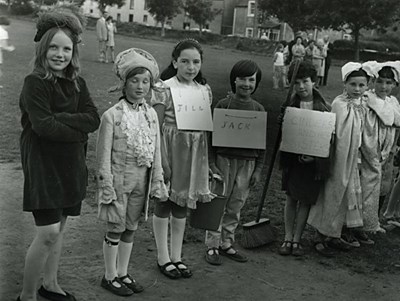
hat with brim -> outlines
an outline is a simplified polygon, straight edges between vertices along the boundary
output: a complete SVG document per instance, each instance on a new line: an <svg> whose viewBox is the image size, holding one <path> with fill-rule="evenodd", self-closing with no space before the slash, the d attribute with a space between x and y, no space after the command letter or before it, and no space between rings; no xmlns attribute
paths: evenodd
<svg viewBox="0 0 400 301"><path fill-rule="evenodd" d="M113 69L120 81L117 85L110 88L108 92L113 92L120 91L124 88L127 78L128 74L134 69L141 67L147 69L150 73L152 77L154 82L156 82L159 76L159 70L158 65L155 59L151 54L146 51L142 49L136 48L130 48L118 54L116 57Z"/></svg>

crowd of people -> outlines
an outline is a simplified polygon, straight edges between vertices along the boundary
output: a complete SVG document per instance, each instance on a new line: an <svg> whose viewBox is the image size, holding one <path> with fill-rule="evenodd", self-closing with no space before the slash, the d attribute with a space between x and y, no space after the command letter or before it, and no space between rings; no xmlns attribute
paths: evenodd
<svg viewBox="0 0 400 301"><path fill-rule="evenodd" d="M314 40L312 33L305 40L299 32L293 41L287 43L284 41L277 45L274 53L273 62L273 89L279 89L279 83L282 82L282 88L287 88L288 86L287 72L290 65L294 60L305 60L312 63L317 71L317 78L315 82L315 87L326 86L328 78L329 70L332 58L333 49L333 45L329 40L328 34L321 39Z"/></svg>
<svg viewBox="0 0 400 301"><path fill-rule="evenodd" d="M175 104L194 100L206 106L212 106L212 91L202 72L203 51L199 42L193 39L180 40L173 48L171 63L161 73L154 57L144 49L132 48L122 51L115 57L114 71L120 83L109 90L120 94L118 102L100 116L80 71L78 44L81 40L82 24L71 11L50 11L40 15L37 26L34 70L25 79L20 98L22 117L21 156L24 179L23 209L33 213L36 234L26 254L22 290L17 300L37 300L37 294L49 300L74 301L75 297L61 288L57 277L67 216L79 216L87 185L86 153L89 133L97 131L96 168L98 218L105 222L103 249L105 271L100 283L103 288L117 296L128 296L142 292L144 288L129 272L134 237L141 217L148 218L150 201L154 204L152 220L157 253L156 264L161 274L171 279L191 278L194 273L182 258L182 248L188 209L195 210L200 203L210 203L216 196L209 186L209 175L217 175L225 184L224 194L226 201L218 229L205 232L205 261L212 265L222 265L222 257L244 263L249 259L235 248L235 233L240 221L240 213L252 188L261 180L265 150L243 147L213 146L210 132L199 128L182 128ZM304 252L301 240L306 222L317 230L315 248L323 256L333 256L332 248L345 249L357 242L374 243L367 234L383 230L379 222L379 200L389 192L392 179L393 158L400 119L400 105L391 93L400 76L400 62L386 62L348 63L342 67L342 77L345 89L330 105L315 87L323 72L314 63L300 57L307 53L298 40L294 46L294 59L288 70L288 78L293 79L294 93L288 106L306 110L336 113L336 124L328 158L283 152L280 159L283 174L282 187L287 195L285 210L285 238L278 251L282 255L302 256ZM264 112L264 107L252 97L262 79L262 72L255 62L243 58L232 67L229 78L232 91L212 109ZM397 223L400 184L396 182L384 217ZM102 38L99 42L101 59L106 60L103 50L107 40ZM283 50L281 46L277 67L282 66ZM36 291L42 273L44 283ZM284 112L278 120L285 122Z"/></svg>

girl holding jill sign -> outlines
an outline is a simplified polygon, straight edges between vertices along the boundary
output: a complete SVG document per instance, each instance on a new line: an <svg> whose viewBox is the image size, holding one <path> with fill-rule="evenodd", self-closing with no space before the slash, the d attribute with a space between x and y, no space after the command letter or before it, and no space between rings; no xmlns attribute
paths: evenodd
<svg viewBox="0 0 400 301"><path fill-rule="evenodd" d="M281 164L283 172L282 177L282 188L286 193L287 197L284 211L285 229L285 236L284 241L278 250L280 255L287 255L302 256L304 252L301 242L302 233L306 224L311 205L316 203L320 188L323 184L323 180L327 175L329 159L325 159L285 152L281 152ZM324 99L320 93L314 88L317 77L317 71L311 62L302 61L299 66L298 72L295 78L294 88L295 92L290 106L306 110L314 110L324 112L328 112L331 110L330 106ZM289 70L289 77L291 80L295 64L292 64Z"/></svg>
<svg viewBox="0 0 400 301"><path fill-rule="evenodd" d="M208 179L209 174L208 153L207 132L200 130L180 130L177 125L177 112L174 107L177 99L173 99L171 90L177 92L173 96L186 95L181 91L190 90L195 94L204 98L198 101L202 103L205 98L210 107L212 97L210 88L206 83L200 71L203 59L203 51L200 44L196 40L186 39L177 43L172 52L172 62L161 75L161 79L165 80L166 90L161 94L155 92L151 101L157 113L161 127L162 152L163 158L162 162L166 181L170 183L170 195L167 201L156 201L153 219L153 226L158 255L157 264L161 273L167 277L174 279L191 277L192 273L186 264L182 262L181 256L183 239L186 221L187 208L196 209L196 202L208 202L212 200ZM168 248L168 237L169 217L171 227L170 254Z"/></svg>
<svg viewBox="0 0 400 301"><path fill-rule="evenodd" d="M206 236L206 240L207 250L205 256L206 261L213 265L220 265L222 262L220 255L239 262L247 262L247 257L239 253L234 249L233 245L235 241L235 232L240 220L240 212L246 201L250 190L260 179L261 172L263 167L264 150L244 148L220 147L213 147L210 153L210 168L214 174L220 175L223 179L225 183L227 199L224 211L218 231L207 231ZM223 109L253 111L264 112L264 107L252 98L252 95L256 90L261 79L262 72L255 62L248 60L241 60L234 65L230 74L230 82L233 94L217 103L215 109Z"/></svg>

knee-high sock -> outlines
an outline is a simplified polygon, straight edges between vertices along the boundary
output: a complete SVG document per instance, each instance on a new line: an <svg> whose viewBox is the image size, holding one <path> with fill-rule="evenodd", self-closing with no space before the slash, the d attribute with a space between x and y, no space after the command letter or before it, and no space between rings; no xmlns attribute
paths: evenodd
<svg viewBox="0 0 400 301"><path fill-rule="evenodd" d="M172 216L171 219L171 259L173 262L177 262L181 261L181 257L183 240L185 228L186 220L186 218L176 218Z"/></svg>
<svg viewBox="0 0 400 301"><path fill-rule="evenodd" d="M154 215L153 218L153 227L154 235L156 243L158 255L157 255L159 265L163 265L171 260L170 259L168 249L168 218L161 218Z"/></svg>
<svg viewBox="0 0 400 301"><path fill-rule="evenodd" d="M108 280L112 280L116 277L118 276L117 271L117 260L118 248L118 244L114 245L109 244L104 241L103 244L103 251L105 266L105 278ZM117 243L120 241L118 240L113 240L108 238L108 240L112 242Z"/></svg>
<svg viewBox="0 0 400 301"><path fill-rule="evenodd" d="M133 242L128 243L123 241L120 241L118 248L117 267L117 272L119 277L121 277L127 275L128 271L128 267L131 254L133 245Z"/></svg>

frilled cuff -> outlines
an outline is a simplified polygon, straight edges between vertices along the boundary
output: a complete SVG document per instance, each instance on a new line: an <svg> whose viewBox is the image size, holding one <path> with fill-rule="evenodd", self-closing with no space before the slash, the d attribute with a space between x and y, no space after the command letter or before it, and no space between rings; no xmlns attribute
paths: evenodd
<svg viewBox="0 0 400 301"><path fill-rule="evenodd" d="M170 200L180 206L183 207L187 206L190 209L195 209L197 208L196 203L199 202L205 203L210 202L214 197L215 199L216 195L210 192L200 193L202 192L192 193L192 194L188 196L187 193L179 194L173 191L171 191Z"/></svg>
<svg viewBox="0 0 400 301"><path fill-rule="evenodd" d="M97 192L98 204L110 204L112 201L117 199L117 196L115 190L113 186L113 175L109 174L105 175L106 174L99 174L97 177Z"/></svg>
<svg viewBox="0 0 400 301"><path fill-rule="evenodd" d="M168 199L169 195L168 190L166 186L162 180L157 180L159 181L153 181L152 184L150 192L150 196L151 198L155 198L161 201L165 201Z"/></svg>

